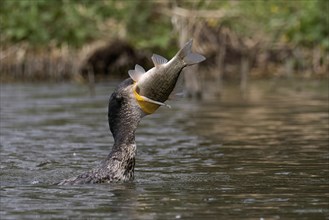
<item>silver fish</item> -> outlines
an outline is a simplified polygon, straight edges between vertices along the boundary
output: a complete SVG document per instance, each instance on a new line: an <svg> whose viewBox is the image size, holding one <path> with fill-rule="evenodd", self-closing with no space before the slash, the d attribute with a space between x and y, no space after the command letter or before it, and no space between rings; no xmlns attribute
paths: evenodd
<svg viewBox="0 0 329 220"><path fill-rule="evenodd" d="M129 70L128 72L131 78L134 80L135 84L133 88L135 97L143 111L148 114L152 113L161 106L166 106L170 108L170 106L164 103L168 98L175 86L179 76L183 68L187 66L199 63L205 60L206 58L200 54L192 53L191 49L193 40L187 42L183 48L169 61L165 58L159 55L154 54L151 58L154 64L154 67L146 72L140 65L136 64L134 70Z"/></svg>

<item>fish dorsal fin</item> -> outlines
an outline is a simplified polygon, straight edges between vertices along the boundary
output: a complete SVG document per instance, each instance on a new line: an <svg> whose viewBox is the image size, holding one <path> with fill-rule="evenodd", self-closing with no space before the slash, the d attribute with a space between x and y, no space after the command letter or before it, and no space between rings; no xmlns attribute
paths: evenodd
<svg viewBox="0 0 329 220"><path fill-rule="evenodd" d="M157 67L160 65L167 63L168 61L167 59L159 55L155 54L153 54L151 58L156 68Z"/></svg>
<svg viewBox="0 0 329 220"><path fill-rule="evenodd" d="M137 64L135 66L135 70L129 70L128 73L129 75L135 82L139 81L140 78L145 72L144 68Z"/></svg>

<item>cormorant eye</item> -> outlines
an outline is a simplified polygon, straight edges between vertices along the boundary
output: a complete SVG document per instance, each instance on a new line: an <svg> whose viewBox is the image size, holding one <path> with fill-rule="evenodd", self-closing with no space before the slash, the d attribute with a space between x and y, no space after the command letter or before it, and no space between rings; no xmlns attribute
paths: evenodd
<svg viewBox="0 0 329 220"><path fill-rule="evenodd" d="M116 94L115 98L117 102L121 102L123 99L122 95L120 94Z"/></svg>

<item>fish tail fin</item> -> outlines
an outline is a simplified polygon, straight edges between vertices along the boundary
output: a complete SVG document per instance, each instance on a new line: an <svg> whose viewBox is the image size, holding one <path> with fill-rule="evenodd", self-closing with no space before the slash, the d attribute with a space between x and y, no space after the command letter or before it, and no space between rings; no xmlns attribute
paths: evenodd
<svg viewBox="0 0 329 220"><path fill-rule="evenodd" d="M193 41L192 39L188 41L184 46L177 54L178 57L183 60L186 65L191 65L199 63L205 60L206 58L203 56L199 54L195 53L192 52L192 45Z"/></svg>

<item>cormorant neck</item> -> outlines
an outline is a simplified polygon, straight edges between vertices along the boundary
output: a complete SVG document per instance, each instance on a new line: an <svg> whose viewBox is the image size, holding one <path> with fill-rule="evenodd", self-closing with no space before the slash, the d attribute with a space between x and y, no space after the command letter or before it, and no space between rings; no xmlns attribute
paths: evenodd
<svg viewBox="0 0 329 220"><path fill-rule="evenodd" d="M114 144L113 148L117 148L116 149L119 147L131 145L135 145L135 132L139 123L140 120L136 121L129 121L132 123L126 123L122 122L119 127L112 133L114 140Z"/></svg>
<svg viewBox="0 0 329 220"><path fill-rule="evenodd" d="M117 150L124 146L135 145L135 132L141 119L145 114L140 108L133 94L133 82L130 78L121 83L111 96L109 101L108 114L109 127L114 139L114 143L113 150Z"/></svg>

